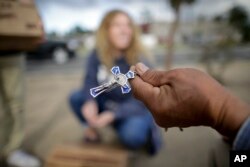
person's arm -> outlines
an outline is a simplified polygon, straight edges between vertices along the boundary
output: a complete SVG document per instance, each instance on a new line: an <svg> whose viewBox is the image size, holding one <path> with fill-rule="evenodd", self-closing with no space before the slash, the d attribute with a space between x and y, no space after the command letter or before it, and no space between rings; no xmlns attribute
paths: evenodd
<svg viewBox="0 0 250 167"><path fill-rule="evenodd" d="M85 102L81 110L84 117L90 126L93 126L95 123L97 119L98 107L96 101L90 94L90 88L96 87L98 84L97 77L97 73L99 62L95 51L93 51L89 56L87 61L86 64L87 65L85 75L83 88L82 92L84 95L86 101Z"/></svg>
<svg viewBox="0 0 250 167"><path fill-rule="evenodd" d="M238 132L233 144L233 149L236 150L250 150L250 117L248 117L248 118L243 124Z"/></svg>
<svg viewBox="0 0 250 167"><path fill-rule="evenodd" d="M168 71L157 71L148 69L147 67L140 63L130 69L135 70L140 77L137 76L135 79L131 80L132 89L136 98L140 100L148 107L158 124L159 125L166 128L171 127L183 127L203 125L211 126L223 135L233 139L235 138L240 128L250 115L250 107L239 99L231 94L226 90L216 81L208 75L198 70L192 69L179 69Z"/></svg>
<svg viewBox="0 0 250 167"><path fill-rule="evenodd" d="M86 69L84 81L83 88L83 92L88 100L96 101L95 100L92 96L91 96L89 91L90 91L91 88L98 86L97 75L99 62L98 58L96 54L96 51L93 51L89 56L86 63Z"/></svg>

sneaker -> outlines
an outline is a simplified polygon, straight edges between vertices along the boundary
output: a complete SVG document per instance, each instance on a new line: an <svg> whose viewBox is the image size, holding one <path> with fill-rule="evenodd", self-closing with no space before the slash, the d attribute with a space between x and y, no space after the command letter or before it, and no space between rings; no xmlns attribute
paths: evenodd
<svg viewBox="0 0 250 167"><path fill-rule="evenodd" d="M86 128L84 134L84 141L88 143L100 143L101 141L101 137L97 130L93 128Z"/></svg>
<svg viewBox="0 0 250 167"><path fill-rule="evenodd" d="M40 167L41 165L41 164L38 158L35 157L21 150L16 150L12 152L7 158L7 163L9 166L20 167Z"/></svg>

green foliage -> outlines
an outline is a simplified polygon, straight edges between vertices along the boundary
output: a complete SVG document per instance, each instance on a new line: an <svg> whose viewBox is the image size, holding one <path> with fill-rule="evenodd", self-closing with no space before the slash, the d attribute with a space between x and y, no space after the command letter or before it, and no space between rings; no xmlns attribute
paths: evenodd
<svg viewBox="0 0 250 167"><path fill-rule="evenodd" d="M85 28L82 27L78 25L76 25L76 26L72 28L69 32L66 33L66 36L70 36L81 35L83 35L91 32Z"/></svg>
<svg viewBox="0 0 250 167"><path fill-rule="evenodd" d="M59 36L54 30L53 32L47 33L46 36L48 39L55 39L59 38Z"/></svg>
<svg viewBox="0 0 250 167"><path fill-rule="evenodd" d="M71 31L72 34L82 34L86 33L87 30L78 25L74 27Z"/></svg>
<svg viewBox="0 0 250 167"><path fill-rule="evenodd" d="M224 18L222 16L218 15L216 16L215 16L213 20L214 20L214 21L219 23L224 21Z"/></svg>
<svg viewBox="0 0 250 167"><path fill-rule="evenodd" d="M222 17L224 16L220 15L215 16L213 20L216 22L226 22L232 27L238 31L241 35L242 36L241 41L242 43L249 42L250 42L250 24L249 19L250 19L246 10L241 6L234 6L234 7L230 9L227 13L227 17Z"/></svg>
<svg viewBox="0 0 250 167"><path fill-rule="evenodd" d="M237 6L229 10L228 19L229 24L230 24L234 27L240 29L246 24L248 20L248 16L246 11L245 11L243 7Z"/></svg>
<svg viewBox="0 0 250 167"><path fill-rule="evenodd" d="M232 8L231 8L228 13L228 22L229 24L240 32L242 36L242 42L250 42L250 28L249 17L246 10L242 7L240 6L236 6Z"/></svg>
<svg viewBox="0 0 250 167"><path fill-rule="evenodd" d="M242 30L241 28L242 34L242 42L250 42L250 23L243 25Z"/></svg>
<svg viewBox="0 0 250 167"><path fill-rule="evenodd" d="M177 11L178 11L180 6L182 3L191 4L195 2L197 0L170 0L170 4L173 8L174 9Z"/></svg>

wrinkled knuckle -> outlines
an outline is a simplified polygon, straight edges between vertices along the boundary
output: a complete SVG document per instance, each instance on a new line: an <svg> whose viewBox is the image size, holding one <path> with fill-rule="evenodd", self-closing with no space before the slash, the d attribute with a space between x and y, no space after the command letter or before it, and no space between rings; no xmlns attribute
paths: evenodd
<svg viewBox="0 0 250 167"><path fill-rule="evenodd" d="M143 79L147 80L151 80L155 78L155 74L154 76L155 72L154 74L153 70L150 69L148 70L144 73L142 77L143 77Z"/></svg>

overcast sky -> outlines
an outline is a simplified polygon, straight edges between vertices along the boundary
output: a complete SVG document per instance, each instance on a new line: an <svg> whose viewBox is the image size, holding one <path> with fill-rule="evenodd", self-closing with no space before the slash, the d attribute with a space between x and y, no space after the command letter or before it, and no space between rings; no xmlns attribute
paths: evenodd
<svg viewBox="0 0 250 167"><path fill-rule="evenodd" d="M104 14L108 11L114 9L122 9L128 12L134 19L138 23L140 23L142 19L142 15L143 11L147 10L151 13L152 17L155 21L172 21L174 18L173 12L170 6L166 0L35 0L39 11L44 23L45 31L50 32L55 31L59 33L64 33L68 31L73 27L79 25L88 29L95 30L98 26ZM200 16L204 16L210 18L215 15L222 13L226 11L234 5L239 4L245 6L248 11L250 11L250 5L249 0L197 0L197 2L192 5L183 5L181 12L182 12L181 19L185 21L195 20Z"/></svg>

